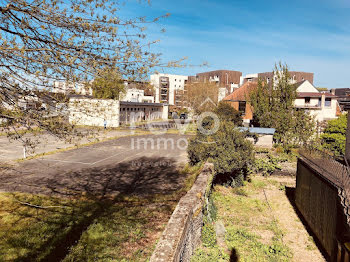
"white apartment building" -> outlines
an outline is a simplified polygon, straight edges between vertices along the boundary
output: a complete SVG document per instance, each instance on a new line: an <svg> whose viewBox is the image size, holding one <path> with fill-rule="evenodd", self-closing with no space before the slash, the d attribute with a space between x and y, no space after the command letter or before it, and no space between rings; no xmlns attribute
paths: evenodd
<svg viewBox="0 0 350 262"><path fill-rule="evenodd" d="M176 101L175 96L175 92L178 90L184 90L185 84L186 84L188 80L188 76L181 75L163 74L159 74L161 73L157 74L154 74L150 76L150 81L152 86L153 85L155 89L155 103L167 103L170 105L175 105Z"/></svg>
<svg viewBox="0 0 350 262"><path fill-rule="evenodd" d="M91 95L92 95L92 90L91 88L87 88L85 84L81 83L74 83L62 81L55 81L54 84L54 88L53 86L52 91L53 93L72 94Z"/></svg>
<svg viewBox="0 0 350 262"><path fill-rule="evenodd" d="M240 79L240 85L241 87L244 83L249 82L256 82L257 78L258 80L258 75L257 73L255 74L248 74L244 76L241 76Z"/></svg>

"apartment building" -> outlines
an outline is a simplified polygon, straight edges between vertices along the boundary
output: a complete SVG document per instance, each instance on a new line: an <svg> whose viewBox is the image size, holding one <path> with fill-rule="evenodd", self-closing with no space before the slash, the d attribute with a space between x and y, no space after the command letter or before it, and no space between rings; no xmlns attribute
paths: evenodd
<svg viewBox="0 0 350 262"><path fill-rule="evenodd" d="M240 78L240 85L242 85L247 82L258 82L259 79L268 83L272 83L272 81L277 79L277 77L276 73L272 72L265 72L263 73L248 74ZM290 77L290 83L294 84L307 80L312 84L313 84L314 78L314 73L295 71L289 71Z"/></svg>
<svg viewBox="0 0 350 262"><path fill-rule="evenodd" d="M242 78L242 72L238 71L226 70L214 70L216 71L212 71L200 73L196 74L196 76L191 78L192 81L205 82L213 82L217 83L219 87L226 88L229 93L233 92L234 89L239 87L241 76Z"/></svg>
<svg viewBox="0 0 350 262"><path fill-rule="evenodd" d="M72 94L92 95L92 91L91 88L87 88L83 83L77 83L62 81L56 81L55 80L54 85L51 91L54 93L59 93L67 95Z"/></svg>
<svg viewBox="0 0 350 262"><path fill-rule="evenodd" d="M150 78L151 85L153 85L155 89L155 103L166 103L170 105L175 105L179 102L180 96L184 90L188 80L188 76L181 75L165 74L152 74Z"/></svg>

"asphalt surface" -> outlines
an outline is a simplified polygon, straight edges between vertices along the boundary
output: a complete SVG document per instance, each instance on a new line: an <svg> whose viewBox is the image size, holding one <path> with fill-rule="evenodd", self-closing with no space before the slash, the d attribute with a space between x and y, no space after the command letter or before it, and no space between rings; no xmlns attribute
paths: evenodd
<svg viewBox="0 0 350 262"><path fill-rule="evenodd" d="M33 193L68 196L85 194L100 196L122 194L143 194L168 193L179 188L184 178L177 170L187 161L186 146L187 136L166 134L159 135L130 136L99 143L89 146L21 162L12 167L0 169L0 191L7 192L15 191Z"/></svg>
<svg viewBox="0 0 350 262"><path fill-rule="evenodd" d="M27 134L22 137L18 140L10 139L5 135L0 135L0 164L3 163L13 161L24 157L23 147L24 141L29 140L36 145L34 151L28 149L26 153L26 157L35 155L54 151L75 146L76 143L81 144L92 142L98 139L102 140L114 137L130 135L130 130L101 130L99 131L93 131L95 132L92 137L87 136L81 137L80 141L73 141L69 143L63 139L60 139L46 132L43 132L39 134ZM91 131L82 129L80 132L86 132Z"/></svg>

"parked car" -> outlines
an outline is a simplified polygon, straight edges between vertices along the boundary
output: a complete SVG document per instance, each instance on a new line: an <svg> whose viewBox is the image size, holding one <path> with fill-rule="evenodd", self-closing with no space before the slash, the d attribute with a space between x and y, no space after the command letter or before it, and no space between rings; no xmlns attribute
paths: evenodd
<svg viewBox="0 0 350 262"><path fill-rule="evenodd" d="M180 115L180 119L187 119L188 117L186 113L181 113Z"/></svg>

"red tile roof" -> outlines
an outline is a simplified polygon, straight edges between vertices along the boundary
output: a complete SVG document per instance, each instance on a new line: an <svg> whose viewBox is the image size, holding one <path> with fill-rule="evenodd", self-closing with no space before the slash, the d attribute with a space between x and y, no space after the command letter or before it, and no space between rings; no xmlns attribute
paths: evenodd
<svg viewBox="0 0 350 262"><path fill-rule="evenodd" d="M225 97L223 100L230 101L246 101L249 96L250 93L257 88L258 84L259 83L253 82L246 82L246 83L241 86L241 87L237 89L232 93Z"/></svg>

